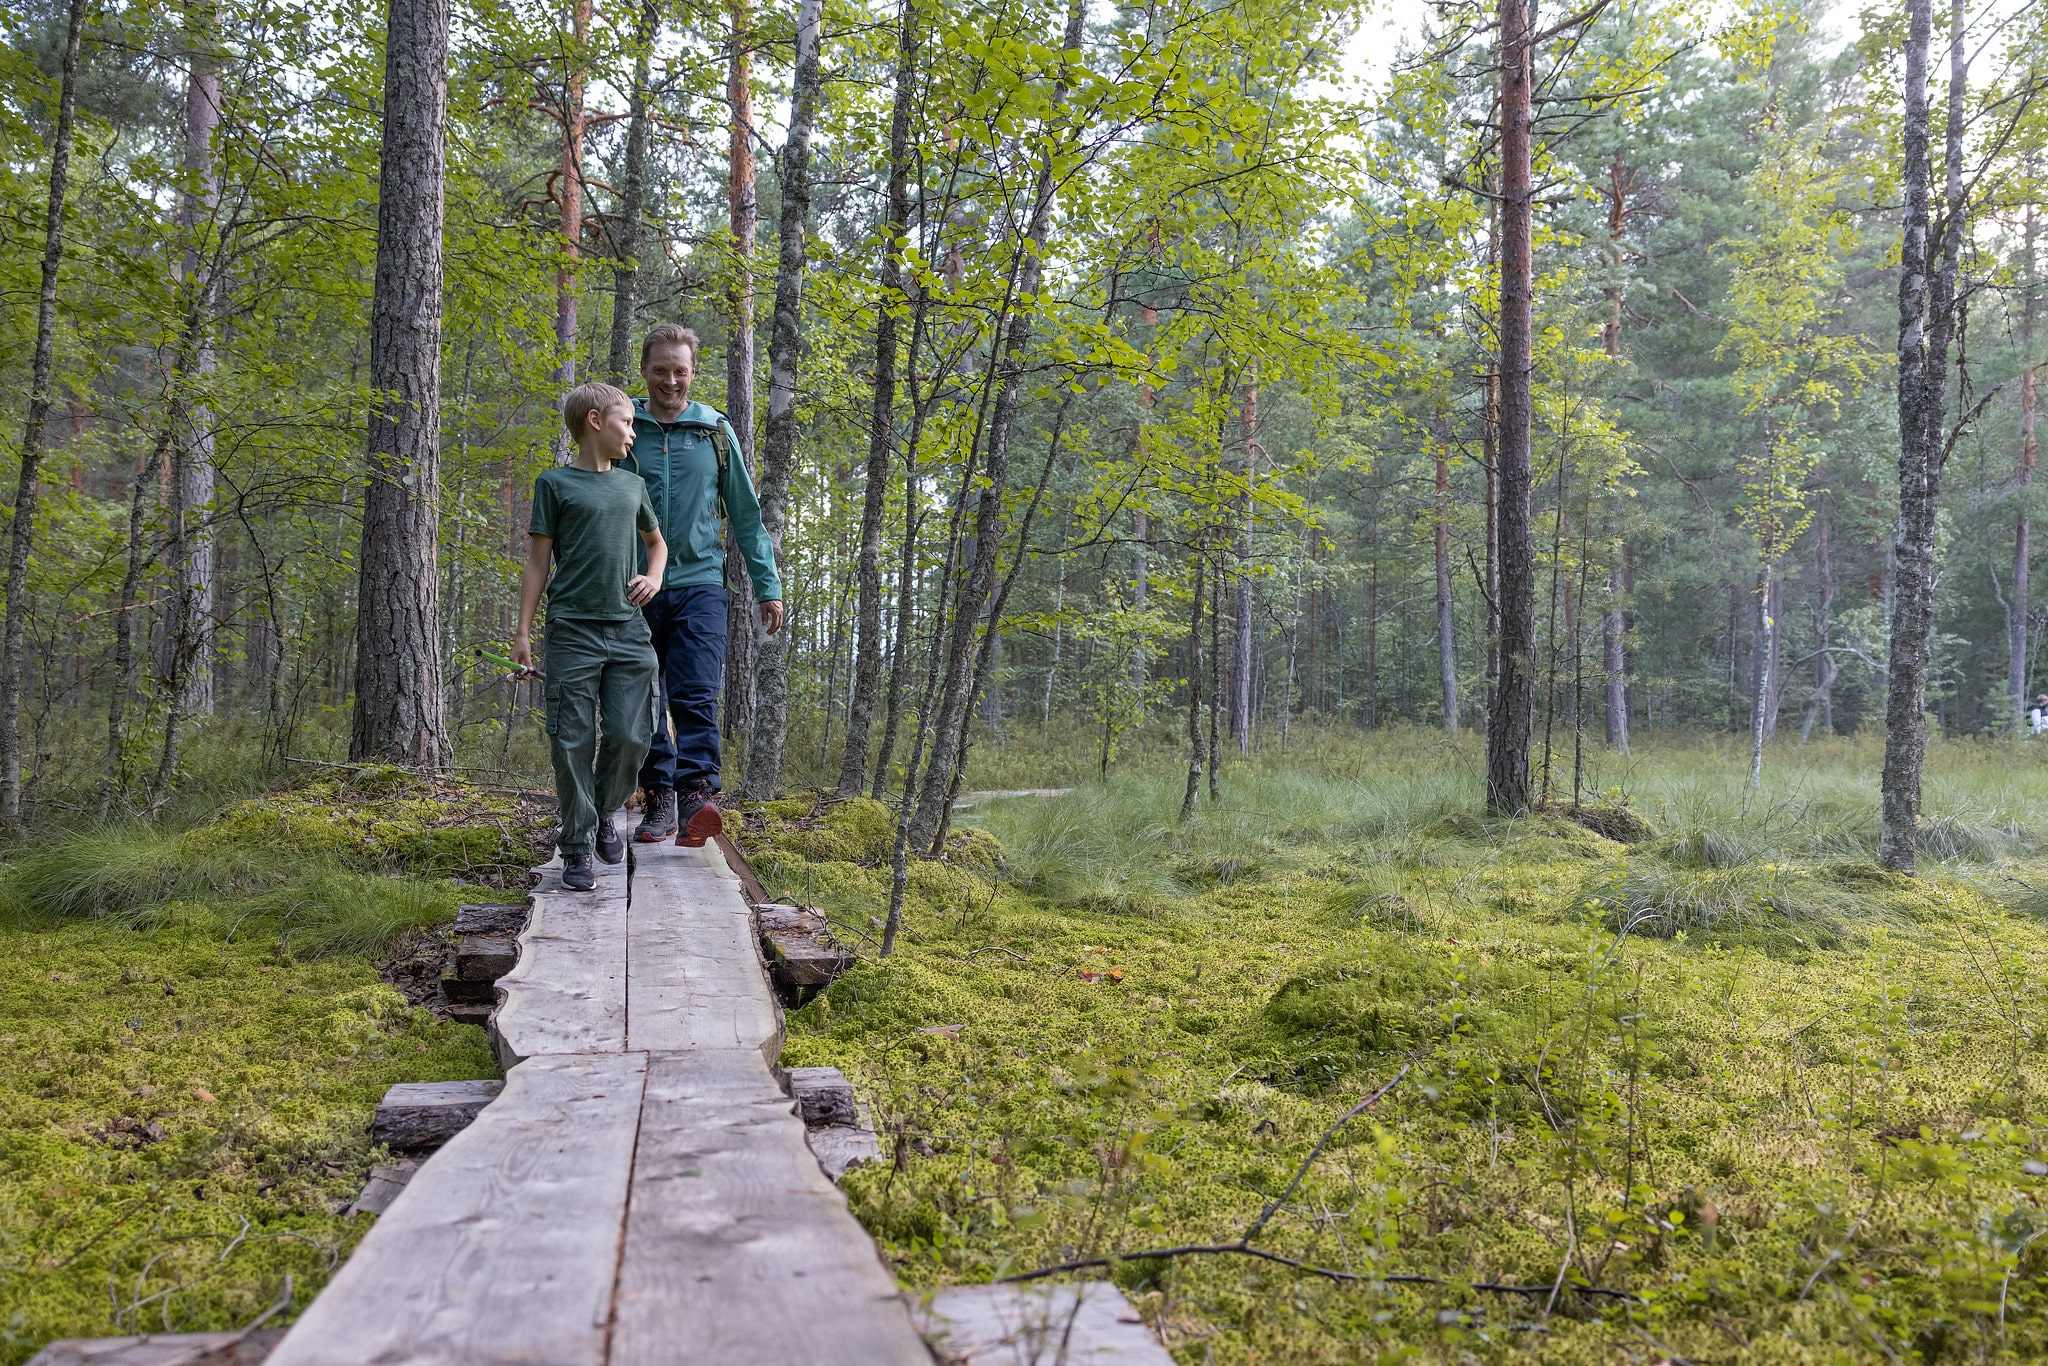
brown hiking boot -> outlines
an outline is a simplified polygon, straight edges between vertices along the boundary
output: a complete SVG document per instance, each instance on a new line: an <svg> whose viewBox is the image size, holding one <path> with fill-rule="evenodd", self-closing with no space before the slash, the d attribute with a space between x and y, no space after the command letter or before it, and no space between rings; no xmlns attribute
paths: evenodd
<svg viewBox="0 0 2048 1366"><path fill-rule="evenodd" d="M677 797L673 790L657 789L647 791L643 819L634 833L635 842L654 843L667 839L677 831Z"/></svg>
<svg viewBox="0 0 2048 1366"><path fill-rule="evenodd" d="M678 817L681 826L675 844L686 847L702 847L709 840L723 834L723 814L704 785L700 783L696 790L687 796L679 796Z"/></svg>

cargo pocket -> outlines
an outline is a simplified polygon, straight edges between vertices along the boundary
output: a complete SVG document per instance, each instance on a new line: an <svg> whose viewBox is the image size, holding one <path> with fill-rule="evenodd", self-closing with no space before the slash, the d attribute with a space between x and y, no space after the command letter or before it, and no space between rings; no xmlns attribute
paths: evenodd
<svg viewBox="0 0 2048 1366"><path fill-rule="evenodd" d="M544 684L544 703L545 733L551 737L557 736L558 732L561 702L560 686L551 675Z"/></svg>

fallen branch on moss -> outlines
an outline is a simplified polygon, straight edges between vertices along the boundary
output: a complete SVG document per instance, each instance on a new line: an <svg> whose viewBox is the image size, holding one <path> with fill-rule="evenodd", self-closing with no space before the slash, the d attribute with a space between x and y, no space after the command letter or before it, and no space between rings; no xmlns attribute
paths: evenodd
<svg viewBox="0 0 2048 1366"><path fill-rule="evenodd" d="M1339 1283L1444 1285L1498 1293L1549 1296L1556 1292L1547 1285L1516 1285L1494 1282L1463 1282L1415 1273L1376 1275L1325 1267L1251 1245L1253 1240L1300 1187L1310 1169L1340 1128L1386 1096L1408 1073L1412 1064L1403 1066L1393 1079L1344 1113L1327 1128L1280 1195L1271 1198L1237 1241L1218 1244L1190 1244L1109 1254L1078 1259L996 1278L996 1283L1022 1283L1082 1269L1108 1269L1125 1262L1170 1259L1195 1255L1244 1255ZM1627 1291L1607 1287L1569 1284L1566 1288L1590 1296L1636 1301L1640 1298Z"/></svg>

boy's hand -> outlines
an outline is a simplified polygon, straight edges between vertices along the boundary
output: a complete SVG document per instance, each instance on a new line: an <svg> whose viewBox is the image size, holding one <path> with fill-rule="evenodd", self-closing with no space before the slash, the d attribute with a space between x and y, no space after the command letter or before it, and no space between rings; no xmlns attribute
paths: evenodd
<svg viewBox="0 0 2048 1366"><path fill-rule="evenodd" d="M655 579L647 575L639 575L629 580L627 587L628 602L635 607L645 606L658 592L661 586Z"/></svg>
<svg viewBox="0 0 2048 1366"><path fill-rule="evenodd" d="M533 676L533 652L529 636L521 635L515 639L512 649L512 657L519 670L519 677Z"/></svg>

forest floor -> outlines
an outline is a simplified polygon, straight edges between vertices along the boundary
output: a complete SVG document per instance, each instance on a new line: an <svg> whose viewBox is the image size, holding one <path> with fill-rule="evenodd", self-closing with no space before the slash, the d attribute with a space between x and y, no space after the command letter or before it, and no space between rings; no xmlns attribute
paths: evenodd
<svg viewBox="0 0 2048 1366"><path fill-rule="evenodd" d="M1931 749L1923 877L1907 880L1873 865L1878 747L1858 740L1774 748L1756 795L1737 744L1651 747L1594 775L1581 818L1479 819L1478 745L1412 732L1369 741L1330 739L1224 767L1221 798L1177 822L1184 774L1153 764L1070 792L977 805L946 862L913 865L906 931L891 959L872 957L887 895L891 813L872 803L779 802L748 817L745 845L772 894L823 906L864 959L791 1020L786 1063L843 1067L871 1106L888 1161L846 1178L854 1208L913 1287L981 1280L1107 1257L1075 1274L1114 1276L1182 1362L1458 1361L1527 1355L1556 1362L2041 1360L2048 1349L2048 974L2048 745L1938 745ZM1004 761L976 774L976 787L1026 787L1076 778Z"/></svg>
<svg viewBox="0 0 2048 1366"><path fill-rule="evenodd" d="M0 889L0 1363L14 1366L49 1338L242 1327L281 1297L288 1281L301 1308L364 1232L369 1220L344 1216L381 1153L368 1139L368 1118L390 1083L498 1076L480 1030L441 1019L402 995L409 947L432 949L460 903L524 897L527 869L546 858L549 813L519 800L459 786L427 786L386 770L363 770L240 803L183 832L137 828L59 838L17 854Z"/></svg>
<svg viewBox="0 0 2048 1366"><path fill-rule="evenodd" d="M974 787L1074 790L988 801L963 814L946 860L913 864L905 934L890 960L872 956L887 895L892 812L870 802L783 801L736 819L772 893L825 907L863 960L791 1021L786 1063L842 1066L870 1105L890 1161L849 1175L848 1196L910 1286L929 1286L1124 1255L1075 1274L1115 1276L1183 1362L1463 1361L1525 1355L1551 1361L2036 1360L2048 1355L2048 1060L2048 745L1936 745L1930 754L1928 856L1918 881L1873 866L1876 745L1853 741L1776 748L1753 796L1739 745L1698 742L1599 763L1581 810L1501 823L1479 819L1478 746L1409 733L1296 736L1295 753L1226 762L1220 798L1177 821L1184 774L1141 750L1106 782L1090 781L1090 759L1021 737L978 756ZM409 947L433 948L458 902L517 897L549 834L544 809L483 790L321 770L292 790L234 804L185 828L64 836L16 852L0 890L0 1362L15 1366L50 1336L240 1326L276 1299L289 1272L301 1306L364 1231L343 1214L373 1160L367 1117L390 1082L493 1076L482 1034L407 1003Z"/></svg>

